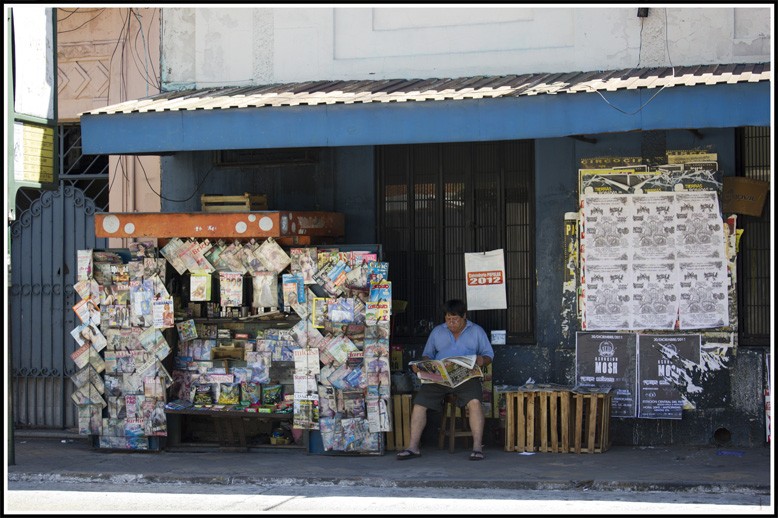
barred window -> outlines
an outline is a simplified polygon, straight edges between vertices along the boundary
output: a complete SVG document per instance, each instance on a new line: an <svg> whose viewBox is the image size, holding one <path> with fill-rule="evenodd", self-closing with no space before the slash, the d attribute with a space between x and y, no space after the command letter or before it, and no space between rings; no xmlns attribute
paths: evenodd
<svg viewBox="0 0 778 518"><path fill-rule="evenodd" d="M770 320L771 316L770 299L771 276L770 265L771 236L770 229L771 216L769 194L761 216L738 215L737 226L743 230L737 262L738 312L739 345L770 345ZM772 174L770 148L770 127L746 127L738 129L738 137L736 141L738 176L769 182L772 186Z"/></svg>
<svg viewBox="0 0 778 518"><path fill-rule="evenodd" d="M108 211L109 195L108 175L109 163L108 155L83 155L80 124L61 124L57 126L59 151L59 180L61 184L78 188L94 201L97 210L103 212ZM17 192L15 207L17 216L30 207L41 195L41 190L37 188L22 188Z"/></svg>
<svg viewBox="0 0 778 518"><path fill-rule="evenodd" d="M389 261L394 300L407 301L407 307L393 314L393 336L412 342L424 342L432 326L442 321L441 306L446 299L457 298L466 300L464 261L464 253L503 249L505 257L507 310L474 310L467 317L487 330L506 329L508 343L533 343L535 318L534 217L534 149L532 141L503 141L498 142L379 146L376 151L379 209L379 239L383 246L384 260Z"/></svg>

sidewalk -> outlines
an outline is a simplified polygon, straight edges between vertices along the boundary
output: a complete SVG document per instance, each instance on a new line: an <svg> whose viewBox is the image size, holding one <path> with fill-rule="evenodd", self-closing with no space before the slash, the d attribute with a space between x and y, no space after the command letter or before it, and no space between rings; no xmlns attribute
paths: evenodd
<svg viewBox="0 0 778 518"><path fill-rule="evenodd" d="M15 465L7 466L7 481L111 481L124 484L151 482L178 483L245 484L283 483L298 485L320 483L354 486L363 485L378 487L473 487L519 489L669 491L772 493L771 448L659 447L614 446L602 454L538 453L530 455L485 448L485 459L476 463L468 459L469 450L461 449L452 454L436 448L423 448L421 457L403 461L396 460L394 451L379 455L310 454L304 450L253 449L247 452L194 451L124 452L102 450L91 447L86 438L36 437L17 433L15 443Z"/></svg>

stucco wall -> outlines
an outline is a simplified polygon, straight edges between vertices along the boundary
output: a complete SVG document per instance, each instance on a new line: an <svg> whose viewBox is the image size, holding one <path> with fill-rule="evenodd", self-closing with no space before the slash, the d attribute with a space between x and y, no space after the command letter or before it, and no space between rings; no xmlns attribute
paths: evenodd
<svg viewBox="0 0 778 518"><path fill-rule="evenodd" d="M81 112L159 93L160 9L103 8L96 6L83 8L58 8L57 38L58 64L58 118L60 122L77 122ZM149 156L121 157L112 156L109 160L109 211L114 212L157 212L160 208L160 197L154 193L160 191L160 157ZM112 239L108 242L111 247L126 247L125 240Z"/></svg>
<svg viewBox="0 0 778 518"><path fill-rule="evenodd" d="M570 8L537 6L533 7L473 7L315 8L163 8L162 25L163 82L173 89L227 85L242 85L315 80L449 77L579 71L659 66L771 61L770 9L764 8L673 7L650 8L648 18L637 18L637 7L590 7Z"/></svg>

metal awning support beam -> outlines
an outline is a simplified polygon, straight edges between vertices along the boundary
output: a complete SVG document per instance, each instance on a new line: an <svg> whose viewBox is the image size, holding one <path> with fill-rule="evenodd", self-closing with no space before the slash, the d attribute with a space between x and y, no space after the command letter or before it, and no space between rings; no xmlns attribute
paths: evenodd
<svg viewBox="0 0 778 518"><path fill-rule="evenodd" d="M770 82L762 82L667 88L659 93L657 89L625 90L597 93L553 94L492 99L470 99L454 100L245 108L109 114L84 114L81 119L84 154L146 154L227 149L253 149L287 147L324 147L551 138L616 132L770 125L771 95Z"/></svg>

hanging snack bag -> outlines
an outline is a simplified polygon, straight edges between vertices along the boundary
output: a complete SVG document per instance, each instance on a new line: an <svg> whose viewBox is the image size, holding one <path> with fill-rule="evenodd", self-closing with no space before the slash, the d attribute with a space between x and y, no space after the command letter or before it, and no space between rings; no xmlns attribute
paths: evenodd
<svg viewBox="0 0 778 518"><path fill-rule="evenodd" d="M261 404L262 388L261 384L253 381L245 381L241 383L241 403L246 405L257 406Z"/></svg>
<svg viewBox="0 0 778 518"><path fill-rule="evenodd" d="M220 390L218 402L220 404L239 404L240 389L240 385L237 383L220 383Z"/></svg>
<svg viewBox="0 0 778 518"><path fill-rule="evenodd" d="M282 385L262 385L262 405L276 405L282 400L283 396L283 389Z"/></svg>
<svg viewBox="0 0 778 518"><path fill-rule="evenodd" d="M194 405L213 405L213 397L211 384L197 384L195 387L195 394L193 400Z"/></svg>

